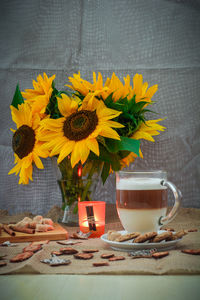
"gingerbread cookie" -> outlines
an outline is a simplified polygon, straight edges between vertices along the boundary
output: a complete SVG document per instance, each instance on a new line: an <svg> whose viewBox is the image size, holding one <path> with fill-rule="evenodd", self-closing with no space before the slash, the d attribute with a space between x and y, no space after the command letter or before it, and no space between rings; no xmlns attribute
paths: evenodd
<svg viewBox="0 0 200 300"><path fill-rule="evenodd" d="M157 235L157 232L150 232L143 234L138 236L138 237L133 240L133 243L142 243L152 239L153 238Z"/></svg>

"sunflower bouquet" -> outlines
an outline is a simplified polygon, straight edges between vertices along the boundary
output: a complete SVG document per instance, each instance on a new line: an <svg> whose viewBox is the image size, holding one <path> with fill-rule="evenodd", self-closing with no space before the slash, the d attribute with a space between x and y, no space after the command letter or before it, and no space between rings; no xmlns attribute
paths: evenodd
<svg viewBox="0 0 200 300"><path fill-rule="evenodd" d="M19 174L19 183L26 184L32 179L33 165L40 169L44 168L41 158L56 157L58 166L63 180L71 180L72 183L65 186L65 192L69 196L66 204L71 204L76 200L90 200L88 191L91 184L87 182L86 186L82 184L83 179L92 180L93 176L100 173L104 184L111 172L120 170L134 161L136 157L143 157L139 140L143 139L154 142L153 136L157 135L166 128L158 123L163 119L147 120L146 115L150 111L147 107L153 104L151 99L157 90L157 84L148 88L148 83L143 81L142 75L136 74L131 82L129 74L124 79L124 83L114 74L104 82L101 73L97 75L93 72L93 83L82 78L80 72L68 78L68 91L58 91L55 86L55 75L48 77L44 72L43 77L39 75L33 82L33 89L27 89L23 92L17 87L10 107L13 121L18 125L16 130L11 129L13 133L12 146L15 158L15 166L9 173ZM73 182L77 182L75 190L71 187Z"/></svg>

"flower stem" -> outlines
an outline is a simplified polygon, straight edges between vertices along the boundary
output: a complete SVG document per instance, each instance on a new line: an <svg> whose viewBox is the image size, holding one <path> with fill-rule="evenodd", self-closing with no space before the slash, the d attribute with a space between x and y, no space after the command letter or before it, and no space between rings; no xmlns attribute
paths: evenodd
<svg viewBox="0 0 200 300"><path fill-rule="evenodd" d="M92 177L94 173L96 168L96 164L94 163L93 163L87 179L87 183L83 192L81 199L81 201L85 201L87 194L92 183Z"/></svg>

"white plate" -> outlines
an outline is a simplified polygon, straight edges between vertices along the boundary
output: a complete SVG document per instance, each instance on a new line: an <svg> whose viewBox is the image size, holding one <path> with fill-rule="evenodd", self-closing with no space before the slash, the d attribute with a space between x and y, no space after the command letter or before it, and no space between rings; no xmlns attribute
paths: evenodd
<svg viewBox="0 0 200 300"><path fill-rule="evenodd" d="M108 244L109 244L112 249L120 251L126 251L146 249L150 249L154 248L158 249L167 250L174 248L177 243L181 240L181 238L176 240L170 241L162 241L159 243L149 243L148 241L143 243L132 243L133 239L125 242L121 242L111 241L107 239L107 234L105 234L101 236L101 239ZM119 233L123 234L127 234L127 231L119 231ZM160 230L159 232L158 230L158 234L165 232L164 230Z"/></svg>

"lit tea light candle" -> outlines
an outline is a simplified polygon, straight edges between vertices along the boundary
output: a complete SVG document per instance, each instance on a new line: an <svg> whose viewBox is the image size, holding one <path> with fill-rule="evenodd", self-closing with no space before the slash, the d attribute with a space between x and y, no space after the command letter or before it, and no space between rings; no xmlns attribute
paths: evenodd
<svg viewBox="0 0 200 300"><path fill-rule="evenodd" d="M105 202L103 201L84 201L82 202L78 202L79 225L82 232L85 233L91 232L90 238L96 237L100 237L103 233L104 235L105 225Z"/></svg>

